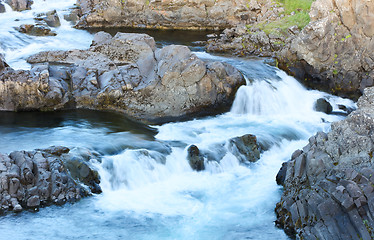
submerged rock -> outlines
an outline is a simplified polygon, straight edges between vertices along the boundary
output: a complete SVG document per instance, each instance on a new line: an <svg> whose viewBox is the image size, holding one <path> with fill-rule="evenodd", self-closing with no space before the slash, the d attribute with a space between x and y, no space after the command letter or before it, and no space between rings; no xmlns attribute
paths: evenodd
<svg viewBox="0 0 374 240"><path fill-rule="evenodd" d="M158 123L222 112L230 108L238 88L246 83L240 72L229 64L218 62L204 61L200 59L185 46L173 45L158 49L153 38L145 34L119 33L114 37L102 32L95 35L91 48L87 50L58 51L42 52L31 57L27 60L33 64L31 71L17 71L10 69L0 74L0 109L10 111L35 110L50 110L66 108L83 108L103 110L114 110L124 113L133 118L146 122Z"/></svg>
<svg viewBox="0 0 374 240"><path fill-rule="evenodd" d="M309 139L309 144L302 149L294 153L292 158L289 162L285 163L277 177L284 188L282 197L276 208L277 218L277 224L290 233L296 234L303 239L374 239L373 229L374 225L373 221L374 191L374 167L373 163L374 141L372 132L374 128L374 88L367 88L358 103L358 110L354 111L344 120L332 124L331 130L328 134L320 132Z"/></svg>

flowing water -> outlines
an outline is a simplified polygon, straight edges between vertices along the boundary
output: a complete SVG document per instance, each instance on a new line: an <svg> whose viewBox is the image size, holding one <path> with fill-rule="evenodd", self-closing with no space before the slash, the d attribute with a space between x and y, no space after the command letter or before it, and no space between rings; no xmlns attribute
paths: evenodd
<svg viewBox="0 0 374 240"><path fill-rule="evenodd" d="M328 115L313 110L314 102L321 97L328 98L338 113L338 104L355 107L351 101L332 96L322 92L307 90L294 79L276 68L266 64L264 59L215 56L202 52L195 52L198 56L205 59L227 62L239 68L247 80L247 85L240 87L230 113L183 122L170 123L158 126L147 126L136 123L118 114L84 110L47 113L0 113L0 152L8 153L14 150L28 150L56 145L63 145L71 148L84 147L95 150L104 156L101 161L94 163L100 173L103 193L84 199L78 203L46 207L35 213L25 212L0 217L0 239L205 239L289 239L282 230L276 228L274 224L275 217L274 208L281 195L281 188L275 184L275 176L283 161L287 161L294 150L301 148L307 143L307 139L318 131L328 131L331 122L344 118L338 115ZM30 23L34 14L57 8L60 18L75 1L46 2L35 0L32 10L20 13L10 12L0 14L0 21L7 23L0 25L0 44L8 62L15 68L27 68L25 57L40 50L57 49L88 48L92 37L87 31L72 29L68 22L63 21L62 27L56 29L57 37L30 37L17 32L12 28L22 23ZM264 150L259 161L255 163L240 164L237 158L227 150L227 141L231 138L250 133L256 135ZM199 172L193 171L186 160L187 148L193 143L206 153L206 170Z"/></svg>

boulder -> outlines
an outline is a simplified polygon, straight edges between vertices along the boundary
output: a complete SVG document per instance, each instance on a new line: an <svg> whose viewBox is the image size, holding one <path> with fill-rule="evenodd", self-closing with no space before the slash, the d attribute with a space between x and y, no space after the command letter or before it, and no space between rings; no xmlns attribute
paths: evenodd
<svg viewBox="0 0 374 240"><path fill-rule="evenodd" d="M55 104L50 106L56 109L64 107L68 103L73 103L74 108L82 108L119 111L131 117L147 123L158 123L189 118L222 112L229 109L239 86L244 85L245 81L240 72L229 64L218 62L204 61L200 59L185 46L173 45L158 49L153 38L145 34L119 33L114 37L102 32L95 35L92 45L88 50L54 51L41 53L31 56L27 61L35 65L29 74L33 73L34 80L40 78L38 68L46 67L44 84L46 82L44 93L56 99ZM17 101L8 93L7 101ZM16 107L2 107L10 110L21 109ZM44 95L39 97L44 102ZM35 110L41 109L35 106ZM57 66L61 70L56 70ZM43 104L43 108L47 107Z"/></svg>
<svg viewBox="0 0 374 240"><path fill-rule="evenodd" d="M31 0L6 0L5 2L9 5L10 5L13 10L16 11L30 10L33 3L33 1Z"/></svg>
<svg viewBox="0 0 374 240"><path fill-rule="evenodd" d="M1 53L0 56L0 72L1 72L7 67L9 67L7 63L6 63L3 55Z"/></svg>
<svg viewBox="0 0 374 240"><path fill-rule="evenodd" d="M325 112L323 113L329 114L331 113L333 109L331 105L327 100L323 98L320 98L315 102L314 109L319 112Z"/></svg>
<svg viewBox="0 0 374 240"><path fill-rule="evenodd" d="M34 36L56 36L56 33L52 31L49 27L43 24L22 24L17 30L22 33L23 33Z"/></svg>
<svg viewBox="0 0 374 240"><path fill-rule="evenodd" d="M46 13L45 12L45 16L41 17L41 16L37 18L42 20L50 27L57 27L61 26L60 19L56 11L57 10L53 10Z"/></svg>
<svg viewBox="0 0 374 240"><path fill-rule="evenodd" d="M367 88L358 102L358 109L354 111L344 120L332 124L330 132L326 133L320 132L309 139L309 144L302 149L294 153L290 161L284 164L277 177L284 188L282 197L276 208L278 226L283 227L287 232L297 234L300 239L373 239L374 235L373 231L374 225L373 221L374 187L374 167L373 163L374 141L372 133L374 126L374 88Z"/></svg>
<svg viewBox="0 0 374 240"><path fill-rule="evenodd" d="M200 152L199 148L195 145L192 145L188 147L187 152L187 160L188 160L190 165L193 170L200 171L205 169L204 160L204 158Z"/></svg>
<svg viewBox="0 0 374 240"><path fill-rule="evenodd" d="M260 157L260 147L258 143L257 144L257 140L256 136L249 134L247 134L240 137L233 138L228 141L228 147L229 151L235 155L238 159L239 161L243 163L250 162L256 162Z"/></svg>
<svg viewBox="0 0 374 240"><path fill-rule="evenodd" d="M222 0L216 1L212 0L196 1L173 0L167 1L138 1L134 0L120 1L79 0L78 4L81 8L83 15L77 27L89 28L90 27L127 27L150 28L187 29L223 29L237 24L241 22L247 23L250 19L252 13L247 0Z"/></svg>

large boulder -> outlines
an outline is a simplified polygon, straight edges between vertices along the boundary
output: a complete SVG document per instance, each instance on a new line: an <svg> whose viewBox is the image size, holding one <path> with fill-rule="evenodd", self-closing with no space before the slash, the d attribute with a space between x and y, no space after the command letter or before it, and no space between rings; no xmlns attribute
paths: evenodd
<svg viewBox="0 0 374 240"><path fill-rule="evenodd" d="M309 144L302 149L295 152L291 160L285 163L277 177L277 181L284 186L284 191L281 199L276 208L277 218L277 224L292 234L296 234L302 239L373 239L374 235L373 231L374 225L373 219L374 215L374 166L373 162L374 142L373 134L374 126L374 88L367 88L358 103L358 110L354 111L344 120L333 124L329 133L320 132L309 139Z"/></svg>
<svg viewBox="0 0 374 240"><path fill-rule="evenodd" d="M32 6L33 2L32 0L6 0L5 2L9 5L10 5L13 10L16 11L20 11L27 10L31 9L31 4Z"/></svg>
<svg viewBox="0 0 374 240"><path fill-rule="evenodd" d="M45 83L45 87L55 89L55 98L62 100L55 104L54 108L61 108L69 102L73 102L74 107L83 108L120 111L138 120L155 123L210 114L224 111L229 109L238 88L246 82L239 71L230 65L222 62L207 62L200 59L185 46L173 45L158 49L153 38L145 34L118 33L114 37L102 32L95 35L91 48L87 50L58 51L42 52L31 57L27 60L34 65L33 69L47 67ZM7 101L20 101L7 96ZM7 91L8 96L15 94L11 91ZM49 89L45 89L45 93L49 94ZM65 88L67 83L70 88ZM52 81L53 85L47 84Z"/></svg>
<svg viewBox="0 0 374 240"><path fill-rule="evenodd" d="M279 66L291 73L311 87L322 89L333 93L351 97L356 97L361 94L364 88L374 84L374 53L372 50L374 47L374 5L371 1L361 0L352 1L348 0L316 0L312 5L310 12L311 21L291 43L289 47L284 48L278 56L280 64Z"/></svg>
<svg viewBox="0 0 374 240"><path fill-rule="evenodd" d="M79 27L128 27L151 28L191 29L223 29L227 27L233 26L240 22L246 23L254 14L251 10L247 0L190 0L192 1L179 0L157 1L158 0L142 1L130 0L124 1L100 0L79 0L78 3L82 10L83 16L78 24Z"/></svg>

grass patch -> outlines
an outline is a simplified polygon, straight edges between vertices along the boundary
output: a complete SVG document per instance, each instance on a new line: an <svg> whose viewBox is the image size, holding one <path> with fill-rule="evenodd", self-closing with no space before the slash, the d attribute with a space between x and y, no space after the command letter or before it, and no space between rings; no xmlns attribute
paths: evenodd
<svg viewBox="0 0 374 240"><path fill-rule="evenodd" d="M309 11L312 4L314 0L276 0L275 3L282 5L284 9L283 13L285 16L281 19L268 23L264 22L258 24L252 27L257 27L262 30L267 34L287 35L288 28L295 25L301 30L310 22ZM293 13L293 15L290 14Z"/></svg>
<svg viewBox="0 0 374 240"><path fill-rule="evenodd" d="M297 11L309 11L313 0L278 0L283 6L285 10L285 14L287 15Z"/></svg>
<svg viewBox="0 0 374 240"><path fill-rule="evenodd" d="M300 30L304 28L309 22L310 20L309 14L308 12L300 11L302 12L298 12L293 15L289 15L277 21L271 22L267 24L262 24L258 27L261 29L267 34L273 33L274 34L278 33L278 32L282 34L286 33L289 27L297 25Z"/></svg>

